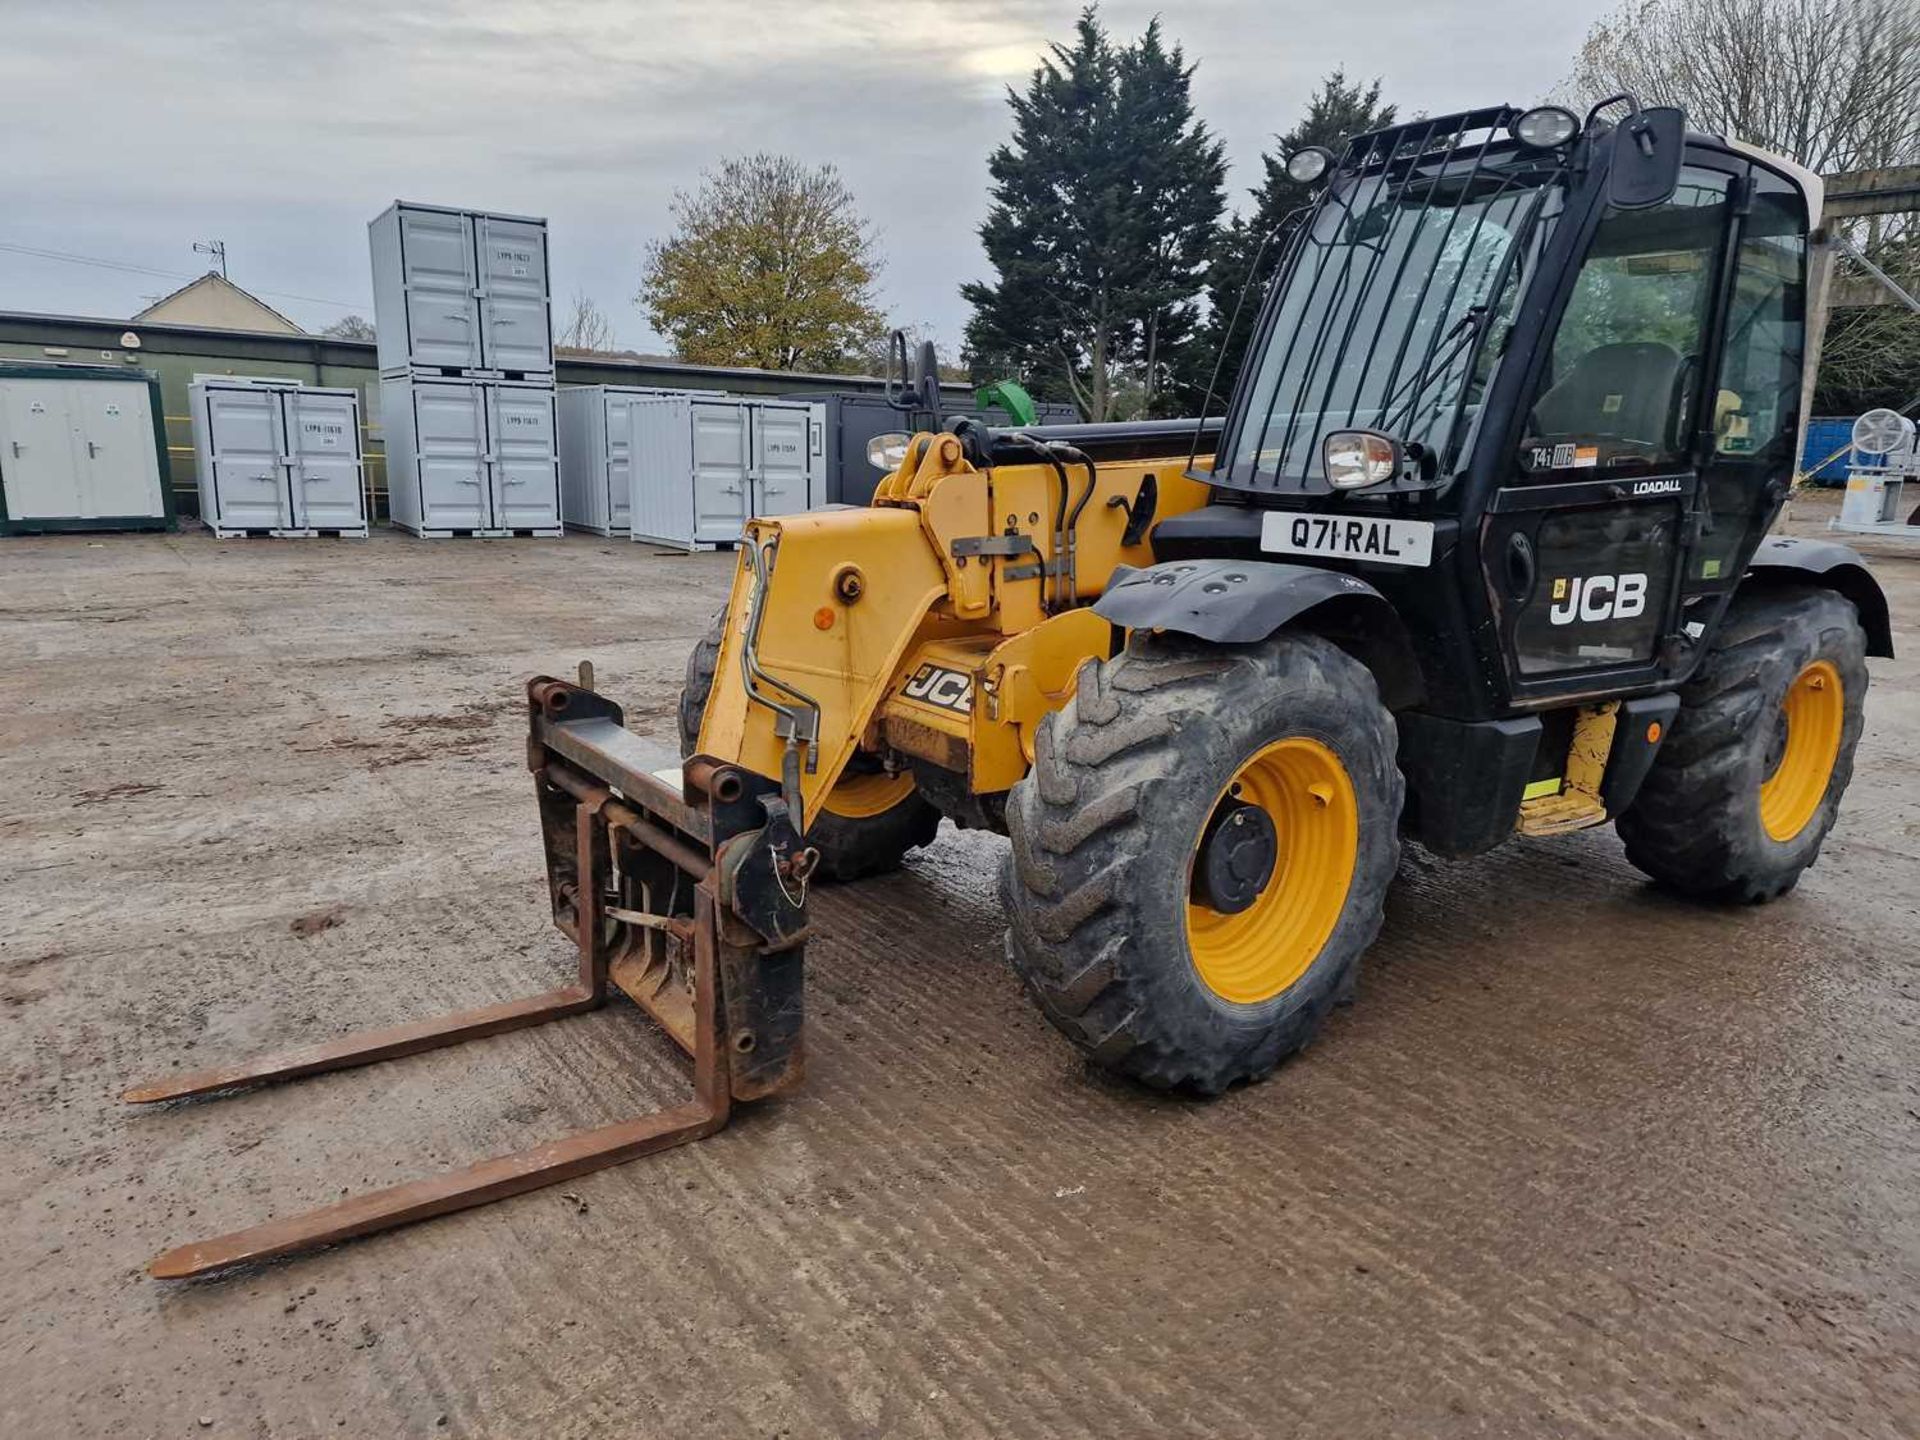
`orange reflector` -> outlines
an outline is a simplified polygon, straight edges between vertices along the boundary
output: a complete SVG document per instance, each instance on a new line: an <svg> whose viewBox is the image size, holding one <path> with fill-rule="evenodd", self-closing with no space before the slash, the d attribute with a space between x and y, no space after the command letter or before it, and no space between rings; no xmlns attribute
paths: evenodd
<svg viewBox="0 0 1920 1440"><path fill-rule="evenodd" d="M1646 737L1649 744L1657 744L1662 737L1663 729L1660 723L1656 721L1650 723L1647 729Z"/></svg>
<svg viewBox="0 0 1920 1440"><path fill-rule="evenodd" d="M835 612L831 607L823 606L814 611L813 622L816 628L823 631L830 629L835 622Z"/></svg>

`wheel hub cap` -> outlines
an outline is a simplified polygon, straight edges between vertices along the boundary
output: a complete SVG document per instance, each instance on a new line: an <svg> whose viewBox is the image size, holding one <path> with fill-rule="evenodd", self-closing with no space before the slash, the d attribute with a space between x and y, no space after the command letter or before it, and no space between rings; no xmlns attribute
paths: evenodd
<svg viewBox="0 0 1920 1440"><path fill-rule="evenodd" d="M1217 811L1196 866L1197 899L1221 914L1237 914L1249 908L1272 876L1278 853L1277 835L1270 815L1258 806L1230 800Z"/></svg>

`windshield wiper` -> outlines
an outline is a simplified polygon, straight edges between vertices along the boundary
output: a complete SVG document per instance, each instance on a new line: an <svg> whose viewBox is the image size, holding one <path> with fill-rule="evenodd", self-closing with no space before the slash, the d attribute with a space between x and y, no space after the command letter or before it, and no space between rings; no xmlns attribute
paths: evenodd
<svg viewBox="0 0 1920 1440"><path fill-rule="evenodd" d="M1447 373L1454 359L1466 348L1476 343L1484 331L1490 310L1486 304L1477 304L1469 307L1441 339L1442 352L1428 355L1419 368L1382 407L1380 429L1389 434L1397 433L1398 422L1410 421L1417 412L1418 403L1430 384ZM1393 408L1410 388L1403 407L1397 411Z"/></svg>

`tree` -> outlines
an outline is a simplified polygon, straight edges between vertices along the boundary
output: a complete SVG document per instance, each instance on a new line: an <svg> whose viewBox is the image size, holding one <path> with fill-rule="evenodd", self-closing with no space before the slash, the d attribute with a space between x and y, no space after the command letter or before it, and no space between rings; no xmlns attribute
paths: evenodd
<svg viewBox="0 0 1920 1440"><path fill-rule="evenodd" d="M1323 79L1300 122L1276 139L1274 149L1261 155L1262 182L1248 192L1254 206L1245 218L1235 215L1219 233L1208 275L1208 318L1195 343L1186 350L1176 381L1178 397L1187 413L1200 413L1218 361L1218 381L1210 407L1217 412L1242 365L1265 292L1272 282L1285 247L1285 237L1276 233L1294 212L1308 203L1313 191L1286 175L1285 160L1298 150L1314 144L1340 153L1349 137L1393 124L1397 107L1380 103L1381 81L1350 82L1342 69L1335 69Z"/></svg>
<svg viewBox="0 0 1920 1440"><path fill-rule="evenodd" d="M1822 174L1920 163L1920 7L1911 0L1635 0L1593 25L1562 96L1582 105L1625 89L1649 103L1678 105L1687 111L1691 125L1786 155ZM1846 414L1871 399L1899 405L1920 388L1912 370L1920 350L1920 319L1897 305L1835 311L1824 350L1815 409ZM1850 239L1897 278L1920 279L1912 215L1872 217L1839 222ZM1836 277L1854 274L1842 258Z"/></svg>
<svg viewBox="0 0 1920 1440"><path fill-rule="evenodd" d="M693 193L677 192L670 207L676 226L671 238L649 244L639 299L656 331L673 339L679 357L697 363L834 371L846 369L886 324L873 293L880 264L871 230L859 214L852 194L831 164L812 168L788 157L761 153L724 161Z"/></svg>
<svg viewBox="0 0 1920 1440"><path fill-rule="evenodd" d="M610 352L615 349L615 336L611 320L585 292L576 292L571 301L567 318L556 339L557 348L596 353Z"/></svg>
<svg viewBox="0 0 1920 1440"><path fill-rule="evenodd" d="M376 338L376 330L372 322L357 314L350 314L327 326L320 332L322 337L372 343Z"/></svg>
<svg viewBox="0 0 1920 1440"><path fill-rule="evenodd" d="M1910 0L1633 0L1592 26L1564 90L1568 98L1587 104L1626 89L1646 103L1680 105L1694 126L1786 154L1819 173L1911 163L1920 157L1920 10Z"/></svg>
<svg viewBox="0 0 1920 1440"><path fill-rule="evenodd" d="M1015 134L989 157L993 204L979 232L996 280L961 287L972 308L964 350L976 380L1013 374L1038 396L1073 400L1090 421L1112 418L1124 409L1151 409L1193 327L1214 226L1223 208L1224 150L1193 112L1190 95L1192 69L1178 46L1167 48L1157 19L1131 45L1115 46L1090 6L1079 17L1072 46L1054 44L1022 93L1008 90Z"/></svg>

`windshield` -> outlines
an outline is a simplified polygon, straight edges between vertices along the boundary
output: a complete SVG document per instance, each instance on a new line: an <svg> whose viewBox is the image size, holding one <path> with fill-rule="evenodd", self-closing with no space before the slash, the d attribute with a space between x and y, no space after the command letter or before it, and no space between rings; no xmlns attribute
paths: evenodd
<svg viewBox="0 0 1920 1440"><path fill-rule="evenodd" d="M1496 168L1479 158L1339 180L1316 208L1281 280L1222 480L1249 485L1324 483L1320 441L1342 428L1375 428L1434 453L1443 468L1458 449L1537 248L1564 199L1553 162L1521 162Z"/></svg>

